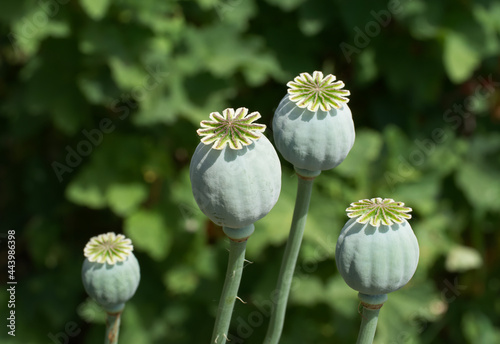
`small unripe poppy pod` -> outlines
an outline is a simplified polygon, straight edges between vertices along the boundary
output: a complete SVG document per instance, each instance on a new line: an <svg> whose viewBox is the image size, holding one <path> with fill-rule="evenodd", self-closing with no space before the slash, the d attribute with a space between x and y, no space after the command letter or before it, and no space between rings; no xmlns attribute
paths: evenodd
<svg viewBox="0 0 500 344"><path fill-rule="evenodd" d="M82 279L84 287L89 296L92 298L108 312L118 312L122 310L125 304L135 293L140 281L140 270L138 261L132 252L133 248L131 240L126 238L121 234L117 234L110 232L90 239L84 250L85 260L82 267Z"/></svg>
<svg viewBox="0 0 500 344"><path fill-rule="evenodd" d="M281 188L281 168L278 156L272 144L262 133L265 129L265 125L252 123L262 116L257 112L248 114L248 109L244 108L233 109L228 107L222 114L215 112L210 114L210 120L200 122L202 127L197 132L202 138L193 155L190 165L190 176L194 198L202 212L216 224L221 226L233 228L240 228L249 226L269 213L278 200Z"/></svg>
<svg viewBox="0 0 500 344"><path fill-rule="evenodd" d="M350 218L342 229L337 243L335 255L337 268L345 281L351 288L367 295L377 295L386 294L398 290L408 283L416 271L419 258L419 248L417 239L407 219L411 218L410 212L412 208L404 207L404 203L395 201L391 199L373 198L358 201L351 204L347 211Z"/></svg>
<svg viewBox="0 0 500 344"><path fill-rule="evenodd" d="M288 83L288 94L284 96L275 112L273 120L273 133L276 147L286 160L293 164L295 168L311 171L320 171L334 168L344 160L354 144L355 134L351 111L347 105L349 91L342 89L345 85L341 80L335 81L335 76L330 74L324 77L322 72L315 71L312 76L307 73L302 73L292 81Z"/></svg>

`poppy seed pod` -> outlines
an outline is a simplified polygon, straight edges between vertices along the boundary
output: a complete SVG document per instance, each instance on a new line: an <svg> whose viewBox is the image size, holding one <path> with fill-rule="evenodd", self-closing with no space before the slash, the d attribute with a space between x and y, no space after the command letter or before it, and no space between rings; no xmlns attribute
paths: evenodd
<svg viewBox="0 0 500 344"><path fill-rule="evenodd" d="M342 89L345 85L341 80L335 81L335 76L330 74L324 77L322 72L315 71L312 76L307 73L302 73L292 81L288 83L288 94L284 96L275 112L273 120L273 129L275 144L278 150L286 160L293 164L295 168L313 171L318 171L332 169L341 163L346 157L354 143L355 136L354 125L351 112L347 104L350 92Z"/></svg>
<svg viewBox="0 0 500 344"><path fill-rule="evenodd" d="M412 208L404 207L404 203L395 201L391 199L374 198L359 201L351 204L347 211L350 218L342 229L337 243L335 255L337 268L345 281L351 288L367 295L377 295L386 294L398 290L408 283L416 271L419 258L419 248L417 240L410 225L407 220L411 218L410 212Z"/></svg>
<svg viewBox="0 0 500 344"><path fill-rule="evenodd" d="M130 239L126 239L123 235L110 232L90 239L84 250L85 260L82 267L82 279L84 287L89 296L91 297L108 312L118 312L122 310L125 303L134 295L140 280L140 270L138 262L132 251L133 247Z"/></svg>
<svg viewBox="0 0 500 344"><path fill-rule="evenodd" d="M248 115L248 109L244 108L233 109L229 108L221 113L215 112L210 114L210 121L201 121L201 128L197 132L202 138L193 155L190 165L190 176L194 198L202 212L216 224L224 227L237 228L249 226L266 215L273 208L277 201L281 190L281 168L278 156L272 144L262 133L265 129L265 125L252 123L262 116L256 111Z"/></svg>

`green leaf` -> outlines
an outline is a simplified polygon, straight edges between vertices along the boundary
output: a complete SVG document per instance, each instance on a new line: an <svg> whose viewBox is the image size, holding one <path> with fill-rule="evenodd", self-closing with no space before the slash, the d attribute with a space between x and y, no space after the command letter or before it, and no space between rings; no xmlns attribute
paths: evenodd
<svg viewBox="0 0 500 344"><path fill-rule="evenodd" d="M88 323L101 324L105 324L106 318L106 313L101 306L89 297L82 303L78 307L77 311L78 315Z"/></svg>
<svg viewBox="0 0 500 344"><path fill-rule="evenodd" d="M101 174L99 170L89 168L84 170L74 179L70 183L66 189L66 195L67 199L74 203L87 206L88 207L96 209L105 207L107 203L105 188L106 189L108 180L108 176Z"/></svg>
<svg viewBox="0 0 500 344"><path fill-rule="evenodd" d="M99 104L104 105L108 105L111 98L117 98L119 91L115 83L112 79L109 69L108 70L107 66L95 71L91 74L83 74L78 76L76 80L77 86L88 102L95 105Z"/></svg>
<svg viewBox="0 0 500 344"><path fill-rule="evenodd" d="M498 19L500 15L500 3L496 2L497 3L490 3L488 7L483 4L475 4L473 8L473 15L475 19L481 26L482 35L481 48L485 54L491 55L498 54L500 47L500 40L498 36L500 32L500 23Z"/></svg>
<svg viewBox="0 0 500 344"><path fill-rule="evenodd" d="M53 264L54 258L57 248L57 243L55 239L60 236L63 228L57 223L52 223L47 220L49 219L39 218L30 223L25 229L24 237L27 239L27 252L29 252L30 257L34 263L34 266L49 266Z"/></svg>
<svg viewBox="0 0 500 344"><path fill-rule="evenodd" d="M141 101L141 106L134 119L134 123L141 126L147 125L151 125L159 123L172 124L176 119L180 112L178 107L181 103L173 97L169 97L161 94L157 95L157 93L162 93L154 90L151 92L147 93Z"/></svg>
<svg viewBox="0 0 500 344"><path fill-rule="evenodd" d="M23 91L23 100L28 111L33 114L50 114L55 125L63 133L69 135L75 135L85 122L89 121L89 113L90 107L76 86L74 81L76 77L78 54L77 48L69 38L59 39L50 38L45 40L37 55L36 61L28 64L23 71L26 82ZM63 54L66 59L59 59Z"/></svg>
<svg viewBox="0 0 500 344"><path fill-rule="evenodd" d="M40 45L46 38L51 37L60 38L69 36L71 32L70 24L67 22L50 18L42 9L28 14L12 25L12 30L9 35L10 42L15 43L14 47L18 56L25 54L29 56L33 55L38 50Z"/></svg>
<svg viewBox="0 0 500 344"><path fill-rule="evenodd" d="M154 259L159 261L165 258L168 254L171 244L172 244L170 234L161 215L155 211L149 210L139 210L126 219L124 225L124 232L132 241L136 249L145 251Z"/></svg>
<svg viewBox="0 0 500 344"><path fill-rule="evenodd" d="M452 31L448 33L445 37L443 59L445 69L451 81L455 83L460 83L468 79L479 65L481 61L481 56L462 35L459 34Z"/></svg>
<svg viewBox="0 0 500 344"><path fill-rule="evenodd" d="M405 342L412 343L416 343L421 333L427 326L426 322L436 320L440 314L435 311L438 305L443 309L443 302L440 298L440 293L436 292L434 286L429 282L416 284L413 288L410 280L410 284L398 291L391 293L388 300L381 309L379 316L379 321L377 327L376 343L380 344L385 343L390 343L403 337Z"/></svg>
<svg viewBox="0 0 500 344"><path fill-rule="evenodd" d="M23 1L2 1L0 4L0 21L7 24L19 19L26 13L27 7Z"/></svg>
<svg viewBox="0 0 500 344"><path fill-rule="evenodd" d="M146 315L141 311L137 305L129 301L127 304L127 312L123 312L122 320L122 324L120 328L120 344L145 343L151 343L155 341L153 340L150 326L146 326L144 320ZM138 286L141 288L141 285Z"/></svg>
<svg viewBox="0 0 500 344"><path fill-rule="evenodd" d="M462 321L462 330L469 343L480 344L498 343L500 340L500 331L494 327L490 319L483 312L479 311L469 311L464 314Z"/></svg>
<svg viewBox="0 0 500 344"><path fill-rule="evenodd" d="M111 5L111 1L109 0L80 0L80 3L82 7L89 17L90 17L95 20L101 20L106 14L110 5Z"/></svg>
<svg viewBox="0 0 500 344"><path fill-rule="evenodd" d="M415 275L421 275L425 276L430 268L450 250L454 244L449 234L451 232L457 232L459 229L456 224L459 220L454 213L440 209L438 209L435 214L419 218L418 221L411 219L410 223L419 242L420 249L419 266ZM409 202L405 205L413 206Z"/></svg>
<svg viewBox="0 0 500 344"><path fill-rule="evenodd" d="M171 291L176 294L191 294L195 290L199 283L199 279L195 272L190 268L186 266L178 266L166 272L163 278L164 283L168 288Z"/></svg>
<svg viewBox="0 0 500 344"><path fill-rule="evenodd" d="M138 64L139 56L143 54L147 48L151 38L153 37L150 30L141 25L131 22L126 25L120 25L114 22L108 21L99 21L99 22L87 20L83 22L83 26L79 29L78 42L78 47L83 56L95 54L103 58L113 62L113 59L118 59L129 68ZM96 62L102 63L102 59Z"/></svg>
<svg viewBox="0 0 500 344"><path fill-rule="evenodd" d="M323 301L325 292L323 283L319 277L309 274L300 272L296 270L292 283L291 293L290 297L291 301L297 304L308 306L311 306L318 303Z"/></svg>
<svg viewBox="0 0 500 344"><path fill-rule="evenodd" d="M438 176L443 177L449 174L460 167L463 162L463 155L467 150L467 145L464 141L456 139L451 131L447 130L448 131L443 131L442 142L434 140L432 136L422 139L418 139L414 140L415 148L425 154L426 158L425 162L423 166L427 173Z"/></svg>
<svg viewBox="0 0 500 344"><path fill-rule="evenodd" d="M262 53L259 58L248 59L243 65L243 73L247 82L250 86L255 87L259 86L265 83L268 79L270 75L277 77L282 75L279 65L278 60L270 54Z"/></svg>
<svg viewBox="0 0 500 344"><path fill-rule="evenodd" d="M498 172L490 169L486 169L474 163L469 162L465 162L458 171L456 178L457 184L461 187L470 203L477 208L496 211L500 210L500 180L498 177Z"/></svg>
<svg viewBox="0 0 500 344"><path fill-rule="evenodd" d="M291 220L290 214L294 204L297 185L294 173L288 170L283 172L282 179L282 187L280 196L278 201L269 214L260 220L256 222L255 227L259 229L248 242L247 249L247 255L251 260L260 255L267 245L278 245L284 242L288 236L290 228Z"/></svg>
<svg viewBox="0 0 500 344"><path fill-rule="evenodd" d="M324 298L326 303L340 316L348 318L353 318L357 312L359 304L359 300L357 296L358 293L347 285L339 273L330 278L325 287L325 294ZM335 262L332 262L334 267Z"/></svg>
<svg viewBox="0 0 500 344"><path fill-rule="evenodd" d="M137 16L137 21L158 33L168 32L177 35L180 33L185 26L185 19L183 15L177 15L182 11L180 2L168 1L141 1L129 0L128 3L123 12L124 16ZM156 36L156 38L164 39L166 36ZM153 53L158 53L158 51L149 51ZM168 17L168 21L164 19ZM172 43L169 38L170 44Z"/></svg>
<svg viewBox="0 0 500 344"><path fill-rule="evenodd" d="M148 196L148 189L144 184L136 183L131 183L127 184L121 183L116 183L109 186L106 194L108 203L112 210L119 215L127 215L136 210L139 206Z"/></svg>
<svg viewBox="0 0 500 344"><path fill-rule="evenodd" d="M218 16L220 21L231 24L236 30L241 31L247 28L249 24L249 19L256 14L256 6L254 0L219 0L215 3L214 8Z"/></svg>
<svg viewBox="0 0 500 344"><path fill-rule="evenodd" d="M444 70L440 64L436 63L437 56L434 47L422 50L419 54L414 54L414 40L404 38L399 35L394 35L389 39L383 40L373 39L370 43L370 47L374 47L376 52L375 57L379 70L379 75L385 79L392 93L397 94L407 94L406 101L422 104L428 101L434 101L436 94L440 92L444 78ZM403 104L397 104L396 99L388 104L381 104L385 111L397 111L395 107L403 106ZM377 102L387 103L383 97L378 97ZM401 122L395 117L390 118L393 123ZM415 65L422 65L422 68L414 68ZM400 57L405 55L405 59Z"/></svg>
<svg viewBox="0 0 500 344"><path fill-rule="evenodd" d="M75 87L70 87L68 86L62 95L58 99L53 101L51 110L52 114L52 119L55 125L60 131L69 135L75 135L85 122L90 111L88 104L84 100L82 96ZM72 114L69 117L68 114Z"/></svg>
<svg viewBox="0 0 500 344"><path fill-rule="evenodd" d="M440 179L426 176L415 182L403 183L396 186L391 192L387 191L393 197L399 201L403 201L405 205L424 214L428 215L433 213L437 206L437 197L441 189Z"/></svg>
<svg viewBox="0 0 500 344"><path fill-rule="evenodd" d="M364 129L357 131L354 145L346 158L335 170L337 172L341 175L348 177L364 173L367 169L370 163L376 160L380 154L383 142L382 135L376 131Z"/></svg>
<svg viewBox="0 0 500 344"><path fill-rule="evenodd" d="M290 11L296 8L302 4L305 0L267 0L268 3L278 7L285 11Z"/></svg>
<svg viewBox="0 0 500 344"><path fill-rule="evenodd" d="M359 56L355 61L357 65L356 69L356 77L357 81L361 84L369 83L377 78L379 72L376 62L375 50L368 48L362 51Z"/></svg>
<svg viewBox="0 0 500 344"><path fill-rule="evenodd" d="M404 132L400 128L390 124L384 131L384 137L386 144L388 153L387 166L384 175L386 184L392 192L395 186L399 185L400 183L416 181L421 177L421 171L410 161L409 157L412 152L415 149Z"/></svg>
<svg viewBox="0 0 500 344"><path fill-rule="evenodd" d="M458 168L455 176L457 184L462 190L468 200L476 209L485 210L496 211L500 210L500 180L498 176L500 172L500 158L498 154L500 147L500 136L497 132L493 132L488 135L479 135L474 137L470 142L463 164Z"/></svg>
<svg viewBox="0 0 500 344"><path fill-rule="evenodd" d="M277 59L266 49L265 42L261 37L251 37L243 39L237 36L232 29L232 26L224 22L223 24L206 28L202 30L190 28L186 31L186 43L190 50L190 61L184 61L184 63L197 69L204 66L214 75L220 78L227 78L240 68L242 69L249 83L262 84L269 75L278 75L281 70Z"/></svg>
<svg viewBox="0 0 500 344"><path fill-rule="evenodd" d="M109 61L109 65L111 69L113 77L116 82L121 88L126 89L133 89L139 91L144 91L144 89L147 84L147 74L145 70L140 66L134 63L129 63L122 60L118 58L112 57Z"/></svg>

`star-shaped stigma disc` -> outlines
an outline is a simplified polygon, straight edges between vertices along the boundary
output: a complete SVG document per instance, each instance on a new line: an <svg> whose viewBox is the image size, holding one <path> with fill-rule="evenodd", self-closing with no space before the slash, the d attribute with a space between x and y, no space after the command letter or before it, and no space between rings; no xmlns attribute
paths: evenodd
<svg viewBox="0 0 500 344"><path fill-rule="evenodd" d="M249 114L247 108L242 107L235 110L232 108L228 108L223 111L222 115L218 112L213 112L209 115L211 120L204 120L200 122L201 128L197 130L198 135L202 137L201 142L208 145L211 144L214 149L221 150L228 144L231 149L239 150L244 146L250 145L251 143L260 138L266 126L262 124L252 123L262 116L257 112L253 112Z"/></svg>
<svg viewBox="0 0 500 344"><path fill-rule="evenodd" d="M111 265L126 260L133 250L132 241L121 234L116 235L113 231L94 237L93 236L86 245L84 249L84 255L90 262L107 263Z"/></svg>
<svg viewBox="0 0 500 344"><path fill-rule="evenodd" d="M343 104L348 102L349 91L341 89L345 86L341 80L335 81L336 77L331 74L323 76L323 72L315 71L312 76L308 73L302 73L293 80L287 83L288 89L289 99L294 102L301 108L306 108L315 113L318 109L327 112L333 108L337 109L341 108Z"/></svg>
<svg viewBox="0 0 500 344"><path fill-rule="evenodd" d="M349 218L357 218L356 221L363 224L368 223L373 226L377 227L381 225L385 225L389 226L395 223L402 223L404 219L410 219L411 215L407 214L413 210L408 207L404 207L404 202L397 202L389 198L381 199L383 198L373 198L371 199L364 199L350 204L351 206L346 209Z"/></svg>

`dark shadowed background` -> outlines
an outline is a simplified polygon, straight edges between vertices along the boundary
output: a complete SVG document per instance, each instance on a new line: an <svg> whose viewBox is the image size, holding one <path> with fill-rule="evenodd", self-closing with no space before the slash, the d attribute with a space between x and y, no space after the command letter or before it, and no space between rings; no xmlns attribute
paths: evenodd
<svg viewBox="0 0 500 344"><path fill-rule="evenodd" d="M84 246L90 237L110 231L123 233L133 241L143 274L139 289L124 311L119 343L208 343L226 268L228 243L219 230L198 210L191 193L188 171L190 158L199 141L195 131L210 112L243 106L261 113L272 141L272 115L286 89L286 82L302 72L324 71L344 81L351 94L349 103L356 127L356 142L349 156L338 168L325 172L317 179L281 344L354 343L360 323L356 293L345 285L336 270L334 258L335 242L346 217L345 209L352 201L380 196L393 198L413 208L411 224L420 243L421 253L418 270L409 285L391 295L382 310L376 340L378 344L420 343L500 343L500 1L439 1L407 0L371 1L233 0L160 1L155 0L21 0L0 2L0 221L1 343L101 343L104 335L104 313L86 296L80 278ZM254 263L246 265L239 295L247 304L238 303L234 312L231 343L261 344L267 327L269 310L291 219L297 182L288 163L283 160L283 188L279 202L267 217L258 222L248 245L247 258ZM15 337L9 336L7 324L9 294L7 287L8 230L15 231Z"/></svg>

